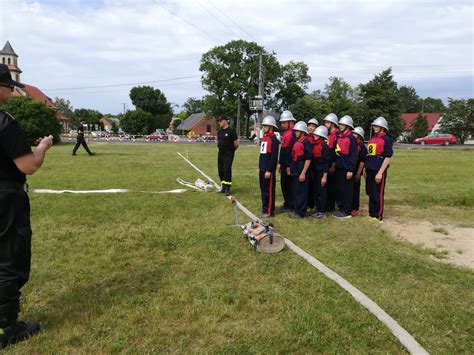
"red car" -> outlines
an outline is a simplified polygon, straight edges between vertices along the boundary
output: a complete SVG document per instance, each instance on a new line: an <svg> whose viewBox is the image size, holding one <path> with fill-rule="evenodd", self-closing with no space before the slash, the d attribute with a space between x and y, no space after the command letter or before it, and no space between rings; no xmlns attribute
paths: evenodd
<svg viewBox="0 0 474 355"><path fill-rule="evenodd" d="M438 145L443 145L447 146L451 144L457 144L457 139L454 135L450 134L432 134L434 135L429 135L425 137L415 139L414 143L423 145L427 144Z"/></svg>
<svg viewBox="0 0 474 355"><path fill-rule="evenodd" d="M161 141L168 140L168 135L164 132L158 131L148 136L148 140L151 141Z"/></svg>

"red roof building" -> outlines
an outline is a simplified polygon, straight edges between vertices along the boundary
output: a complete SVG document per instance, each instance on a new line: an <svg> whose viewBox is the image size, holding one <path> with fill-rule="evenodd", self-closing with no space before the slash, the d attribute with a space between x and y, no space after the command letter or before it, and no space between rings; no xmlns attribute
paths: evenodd
<svg viewBox="0 0 474 355"><path fill-rule="evenodd" d="M432 132L434 128L435 130L437 125L442 117L442 113L438 112L434 112L428 113L425 112L424 114L427 120L428 124L428 129L431 133ZM413 128L413 123L416 119L418 117L419 113L406 113L402 114L402 120L404 123L405 127L405 131L411 131Z"/></svg>

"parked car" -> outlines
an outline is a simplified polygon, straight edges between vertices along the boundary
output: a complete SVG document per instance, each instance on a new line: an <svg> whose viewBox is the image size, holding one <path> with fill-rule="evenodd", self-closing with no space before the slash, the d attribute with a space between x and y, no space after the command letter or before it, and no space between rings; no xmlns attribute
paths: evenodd
<svg viewBox="0 0 474 355"><path fill-rule="evenodd" d="M457 139L454 135L450 134L432 134L434 135L429 135L425 137L415 139L414 143L417 144L423 145L427 144L438 145L443 145L447 146L451 144L457 144Z"/></svg>
<svg viewBox="0 0 474 355"><path fill-rule="evenodd" d="M168 140L168 135L164 132L158 131L149 135L148 138L149 141L161 141Z"/></svg>

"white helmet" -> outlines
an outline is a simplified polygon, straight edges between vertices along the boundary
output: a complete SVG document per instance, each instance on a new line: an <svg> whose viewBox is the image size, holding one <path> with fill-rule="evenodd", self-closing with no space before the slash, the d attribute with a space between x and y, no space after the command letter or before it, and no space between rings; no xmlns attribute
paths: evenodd
<svg viewBox="0 0 474 355"><path fill-rule="evenodd" d="M307 124L310 125L308 124L313 124L317 126L319 125L318 121L314 118L311 118L308 122Z"/></svg>
<svg viewBox="0 0 474 355"><path fill-rule="evenodd" d="M275 128L278 128L276 121L274 117L269 115L263 118L262 125L271 126Z"/></svg>
<svg viewBox="0 0 474 355"><path fill-rule="evenodd" d="M293 115L290 111L286 110L287 111L283 111L280 116L280 122L295 121L297 121L296 120Z"/></svg>
<svg viewBox="0 0 474 355"><path fill-rule="evenodd" d="M328 121L331 122L336 125L340 125L339 124L337 116L333 113L331 113L327 115L324 119L324 121Z"/></svg>
<svg viewBox="0 0 474 355"><path fill-rule="evenodd" d="M307 126L306 122L302 121L298 121L293 128L293 130L295 130L303 132L307 134L308 134Z"/></svg>
<svg viewBox="0 0 474 355"><path fill-rule="evenodd" d="M324 126L318 126L313 133L313 134L323 138L326 140L328 140L328 129Z"/></svg>
<svg viewBox="0 0 474 355"><path fill-rule="evenodd" d="M353 129L354 129L353 120L351 116L345 115L339 121L339 125L343 124L352 128Z"/></svg>
<svg viewBox="0 0 474 355"><path fill-rule="evenodd" d="M377 126L385 128L387 130L389 130L387 121L386 120L384 117L378 117L372 122L371 126Z"/></svg>
<svg viewBox="0 0 474 355"><path fill-rule="evenodd" d="M353 130L353 133L355 133L359 135L363 140L364 138L365 133L362 127L359 126L357 127Z"/></svg>

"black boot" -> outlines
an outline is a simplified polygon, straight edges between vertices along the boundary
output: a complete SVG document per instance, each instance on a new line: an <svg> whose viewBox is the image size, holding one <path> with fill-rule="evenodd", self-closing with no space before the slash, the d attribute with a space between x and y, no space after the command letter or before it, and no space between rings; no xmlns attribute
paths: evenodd
<svg viewBox="0 0 474 355"><path fill-rule="evenodd" d="M224 194L225 192L225 196L230 196L231 194L230 189L230 185L226 185L226 188Z"/></svg>
<svg viewBox="0 0 474 355"><path fill-rule="evenodd" d="M27 339L40 331L40 323L32 323L20 322L16 321L14 324L8 325L0 326L0 350L8 346Z"/></svg>

